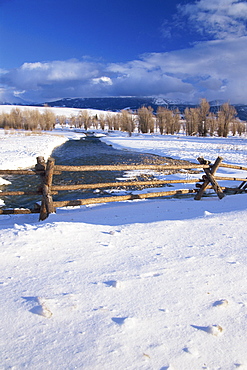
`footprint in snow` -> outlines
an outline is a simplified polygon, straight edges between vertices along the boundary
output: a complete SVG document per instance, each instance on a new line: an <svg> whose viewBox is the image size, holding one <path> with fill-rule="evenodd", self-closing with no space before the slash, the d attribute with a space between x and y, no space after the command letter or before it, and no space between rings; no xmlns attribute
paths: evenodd
<svg viewBox="0 0 247 370"><path fill-rule="evenodd" d="M157 272L151 272L149 273L144 273L140 275L140 278L145 278L158 277L164 274Z"/></svg>
<svg viewBox="0 0 247 370"><path fill-rule="evenodd" d="M123 325L125 321L128 317L113 317L112 320L113 322L121 326L122 325Z"/></svg>
<svg viewBox="0 0 247 370"><path fill-rule="evenodd" d="M105 234L114 235L117 233L120 233L122 231L120 230L110 230L112 231L107 232L109 231L105 232L104 231L101 233Z"/></svg>
<svg viewBox="0 0 247 370"><path fill-rule="evenodd" d="M121 283L118 281L114 280L110 280L108 281L102 282L109 287L119 288L121 287Z"/></svg>
<svg viewBox="0 0 247 370"><path fill-rule="evenodd" d="M131 317L112 317L111 320L116 324L120 326L125 328L126 329L130 329L134 327L135 327L136 323L136 319Z"/></svg>
<svg viewBox="0 0 247 370"><path fill-rule="evenodd" d="M198 330L200 330L213 335L214 336L220 336L222 334L223 330L223 328L219 325L211 325L204 327L202 326L190 325L194 328Z"/></svg>
<svg viewBox="0 0 247 370"><path fill-rule="evenodd" d="M27 301L30 301L35 303L37 305L29 310L30 312L44 317L49 318L52 316L52 312L51 311L47 306L46 300L44 298L36 297L21 297Z"/></svg>
<svg viewBox="0 0 247 370"><path fill-rule="evenodd" d="M213 307L226 307L229 303L226 299L222 299L217 301L216 300L213 304Z"/></svg>
<svg viewBox="0 0 247 370"><path fill-rule="evenodd" d="M182 349L184 350L183 351L195 357L198 357L199 354L197 349L196 349L192 347L186 347Z"/></svg>

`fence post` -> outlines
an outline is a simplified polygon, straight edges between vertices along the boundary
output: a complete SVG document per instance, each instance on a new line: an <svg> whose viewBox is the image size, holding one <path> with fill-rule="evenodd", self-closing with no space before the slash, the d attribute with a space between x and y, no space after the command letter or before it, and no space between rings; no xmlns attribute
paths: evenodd
<svg viewBox="0 0 247 370"><path fill-rule="evenodd" d="M44 220L48 217L50 213L54 213L55 211L53 204L53 198L52 200L51 190L53 175L55 163L55 161L53 158L49 158L46 165L43 182L42 189L43 196L40 211L40 215L39 220L43 221Z"/></svg>
<svg viewBox="0 0 247 370"><path fill-rule="evenodd" d="M213 165L212 165L211 169L207 168L203 168L206 175L205 178L204 182L201 187L200 189L194 198L196 200L200 200L202 196L204 191L205 191L211 181L211 183L213 188L221 200L224 196L224 194L221 188L216 181L214 177L214 175L219 167L223 159L222 157L218 157ZM202 164L209 164L210 162L205 160L204 158L198 158L199 163Z"/></svg>

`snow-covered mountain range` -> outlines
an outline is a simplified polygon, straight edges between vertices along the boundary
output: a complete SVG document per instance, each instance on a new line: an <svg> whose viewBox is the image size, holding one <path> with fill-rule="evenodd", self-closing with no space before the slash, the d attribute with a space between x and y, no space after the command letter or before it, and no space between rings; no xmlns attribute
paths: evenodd
<svg viewBox="0 0 247 370"><path fill-rule="evenodd" d="M186 107L195 107L196 105L189 102L178 100L172 100L160 97L96 97L94 98L64 98L59 100L39 103L37 104L25 104L26 105L36 105L41 106L46 104L52 107L62 107L87 109L94 109L106 111L120 111L123 109L129 109L134 111L143 106L150 106L156 111L159 106L163 106L172 109L178 108L181 113L183 113ZM247 120L247 105L242 104L234 105L238 113L238 117L242 120ZM222 101L212 101L210 103L212 111L216 111L221 104L225 102ZM0 102L0 104L8 104L8 102ZM24 104L20 102L19 104ZM14 104L17 104L15 101Z"/></svg>

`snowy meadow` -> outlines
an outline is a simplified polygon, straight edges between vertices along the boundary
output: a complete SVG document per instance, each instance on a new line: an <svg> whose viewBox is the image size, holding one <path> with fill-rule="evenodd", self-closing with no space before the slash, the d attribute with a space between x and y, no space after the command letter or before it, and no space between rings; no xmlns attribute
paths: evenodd
<svg viewBox="0 0 247 370"><path fill-rule="evenodd" d="M247 194L226 196L221 201L215 196L196 201L192 197L152 199L57 209L46 221L38 222L38 215L0 215L1 277L0 369L42 369L137 370L197 370L201 369L220 370L247 369L247 259L246 255L247 223ZM247 166L247 137L209 138L187 137L183 135L170 136L135 134L131 136L116 131L101 137L102 141L119 149L132 150L196 162L198 156L213 161L221 155L226 163ZM44 134L0 131L0 169L28 168L35 164L38 154L48 158L54 148L69 139L79 140L83 133L58 129ZM246 178L246 172L221 168L220 172L228 176ZM4 185L7 180L1 179L0 184Z"/></svg>

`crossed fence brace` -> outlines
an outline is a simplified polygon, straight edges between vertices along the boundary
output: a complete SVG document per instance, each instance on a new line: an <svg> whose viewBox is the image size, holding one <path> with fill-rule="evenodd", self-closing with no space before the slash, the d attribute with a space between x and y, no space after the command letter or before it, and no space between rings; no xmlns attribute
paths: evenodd
<svg viewBox="0 0 247 370"><path fill-rule="evenodd" d="M206 190L210 183L218 196L221 200L224 196L224 194L222 189L214 177L214 175L219 167L223 159L222 157L218 157L213 165L210 165L211 163L212 162L208 161L201 157L197 158L197 159L201 165L209 165L209 167L210 168L203 168L203 169L205 173L202 177L204 181L195 197L193 198L196 200L200 200L205 190Z"/></svg>

